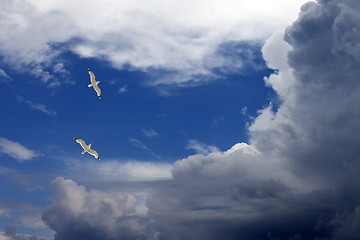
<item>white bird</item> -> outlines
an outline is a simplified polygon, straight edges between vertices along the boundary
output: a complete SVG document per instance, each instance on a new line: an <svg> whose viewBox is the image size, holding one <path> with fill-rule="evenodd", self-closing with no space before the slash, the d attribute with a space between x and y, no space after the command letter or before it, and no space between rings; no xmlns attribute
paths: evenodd
<svg viewBox="0 0 360 240"><path fill-rule="evenodd" d="M101 97L101 91L98 85L98 83L101 81L96 81L95 78L95 76L93 72L88 68L88 72L90 75L91 84L88 85L88 87L93 87L96 92L98 97L99 97L100 100Z"/></svg>
<svg viewBox="0 0 360 240"><path fill-rule="evenodd" d="M95 150L91 149L91 146L92 144L87 145L84 140L78 138L74 138L75 141L80 144L83 149L84 149L82 152L83 155L86 151L87 152L92 155L99 160L100 160L100 158L98 154Z"/></svg>

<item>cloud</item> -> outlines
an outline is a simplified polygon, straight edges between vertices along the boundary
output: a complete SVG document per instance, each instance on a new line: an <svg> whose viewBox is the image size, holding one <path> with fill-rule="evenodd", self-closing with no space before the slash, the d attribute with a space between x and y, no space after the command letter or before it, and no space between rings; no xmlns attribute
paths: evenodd
<svg viewBox="0 0 360 240"><path fill-rule="evenodd" d="M71 160L73 161L68 162L69 170L70 175L75 177L83 182L96 179L96 182L147 182L152 181L167 180L172 179L171 171L173 166L169 163L149 162L132 161L116 160L112 160L104 162L91 162L85 163L82 161Z"/></svg>
<svg viewBox="0 0 360 240"><path fill-rule="evenodd" d="M344 46L352 45L354 52L360 46L352 40L360 37L352 30L360 26L353 11L360 6L354 2L343 2L338 5L339 1L321 1L317 3L311 2L304 5L297 21L285 31L285 39L287 43L274 40L279 39L279 34L274 35L264 47L264 58L269 61L271 67L279 69L278 73L273 74L266 80L267 84L271 85L281 98L282 103L276 113L271 111L271 107L263 110L250 129L251 143L264 153L285 159L294 174L307 177L327 185L334 183L339 183L342 178L346 181L348 171L357 166L357 157L360 153L360 149L356 146L360 141L360 126L357 121L360 116L360 112L355 103L360 99L360 90L357 78L360 73L358 66L359 62ZM346 40L342 36L347 36Z"/></svg>
<svg viewBox="0 0 360 240"><path fill-rule="evenodd" d="M14 80L2 69L0 69L0 82L3 82L8 83Z"/></svg>
<svg viewBox="0 0 360 240"><path fill-rule="evenodd" d="M191 1L182 1L174 0L166 3L160 2L149 2L144 0L132 1L117 1L109 0L101 4L96 1L81 1L75 2L51 0L46 2L35 0L23 0L19 1L3 1L0 7L4 10L1 16L0 40L1 44L0 53L10 64L18 67L25 66L49 86L56 86L62 83L55 76L57 64L61 64L60 53L70 50L82 57L93 57L107 61L118 70L128 66L145 71L156 69L168 72L165 77L154 77L148 84L152 85L163 84L175 84L184 86L184 84L219 78L211 69L221 69L227 71L237 71L248 63L239 58L232 58L229 53L239 52L251 57L252 51L248 46L238 47L240 42L263 42L275 29L282 28L295 19L299 6L305 0L284 1L278 0L270 2L265 0L248 1L231 1L221 2L200 0L195 4Z"/></svg>
<svg viewBox="0 0 360 240"><path fill-rule="evenodd" d="M39 238L35 235L19 234L16 232L16 228L13 226L10 225L6 227L5 232L6 233L0 232L0 240L43 240L43 238Z"/></svg>
<svg viewBox="0 0 360 240"><path fill-rule="evenodd" d="M155 137L159 136L159 135L155 130L151 128L152 129L141 129L141 130L145 136L150 137L148 138Z"/></svg>
<svg viewBox="0 0 360 240"><path fill-rule="evenodd" d="M130 143L135 147L136 147L145 151L146 152L147 152L152 155L158 159L162 158L161 157L155 153L149 148L139 140L135 138L129 138Z"/></svg>
<svg viewBox="0 0 360 240"><path fill-rule="evenodd" d="M265 83L276 91L282 104L276 109L272 104L260 111L258 116L249 128L250 144L237 144L228 151L211 153L206 156L199 154L177 161L174 165L173 181L158 189L150 196L147 205L160 239L211 239L354 239L358 238L359 221L358 204L360 200L359 190L360 148L360 127L359 123L360 111L357 104L360 100L359 73L359 60L356 54L360 46L358 33L360 5L358 1L340 1L331 0L306 3L303 7L297 20L284 31L275 32L265 44L262 50L268 66L277 70L269 78L265 78Z"/></svg>
<svg viewBox="0 0 360 240"><path fill-rule="evenodd" d="M357 206L354 211L348 214L349 215L343 214L338 214L331 224L333 224L337 227L334 233L334 235L333 239L337 240L344 239L353 239L354 236L359 236L360 234L360 228L359 230L360 222L360 207L358 206Z"/></svg>
<svg viewBox="0 0 360 240"><path fill-rule="evenodd" d="M27 148L20 144L20 143L9 140L5 138L0 138L0 152L4 154L6 154L15 159L20 163L27 161L29 161L38 156L40 155L34 152L34 151Z"/></svg>
<svg viewBox="0 0 360 240"><path fill-rule="evenodd" d="M206 155L213 152L217 152L221 151L215 146L207 145L206 144L201 142L197 140L188 140L187 143L186 149L192 149L196 151L194 152L201 154Z"/></svg>
<svg viewBox="0 0 360 240"><path fill-rule="evenodd" d="M5 233L0 232L0 240L1 236L6 237L10 240L24 239L25 240L30 239L28 240L43 239L44 237L39 238L39 235L43 236L49 236L53 234L45 225L41 218L41 213L43 209L26 203L10 201L5 199L0 198L0 216L5 222L14 224L9 226L5 229ZM26 230L32 232L32 235L25 235L20 233L16 233L16 225L19 229L21 227L22 231ZM49 239L48 237L45 237L44 238ZM38 237L34 236L36 234Z"/></svg>
<svg viewBox="0 0 360 240"><path fill-rule="evenodd" d="M247 109L248 110L247 106L244 106L241 110L241 114L244 115L248 114L247 113Z"/></svg>
<svg viewBox="0 0 360 240"><path fill-rule="evenodd" d="M45 209L43 213L43 219L51 228L56 230L55 240L70 239L135 239L142 239L146 231L145 227L140 224L140 220L135 214L136 198L130 194L122 192L105 192L95 189L87 191L84 186L80 185L69 179L58 177L52 181L51 185L53 189L52 204Z"/></svg>
<svg viewBox="0 0 360 240"><path fill-rule="evenodd" d="M148 223L135 222L148 229L140 237L159 240L186 239L337 239L356 239L359 233L360 167L360 125L358 119L360 119L360 90L358 77L360 73L358 52L360 23L359 19L360 5L358 1L321 0L305 4L301 9L298 19L284 31L277 31L268 40L262 49L267 65L275 70L274 74L264 79L265 83L276 91L281 104L275 108L273 103L261 110L249 129L250 143L238 143L228 150L211 152L208 147L195 142L203 153L190 156L175 162L172 172L173 178L153 184L146 203ZM65 202L82 203L86 200L76 201L70 198L88 199L81 196L91 196L90 199L96 199L82 187L69 180L58 179L54 191L56 196L53 201L59 209L44 216L52 216L57 224L48 224L60 234L72 233L59 239L79 239L78 235L72 235L74 226L86 226L80 232L99 232L105 240L114 230L100 231L101 226L94 226L87 222L90 218L67 218L59 214L80 211L88 204L79 206L59 203L62 198ZM67 183L75 190L64 190ZM95 213L101 204L97 201L94 208ZM132 142L145 149L136 139ZM96 213L101 219L103 213ZM113 220L109 225L119 223ZM63 224L64 219L71 219ZM100 196L109 196L105 193Z"/></svg>
<svg viewBox="0 0 360 240"><path fill-rule="evenodd" d="M45 105L41 103L35 103L29 100L27 100L22 97L18 95L17 97L17 101L20 102L24 102L29 105L31 109L35 110L40 111L50 116L54 116L57 115L57 111L50 109Z"/></svg>
<svg viewBox="0 0 360 240"><path fill-rule="evenodd" d="M219 123L219 122L224 120L226 118L222 117L220 117L216 118L212 119L212 120L214 124Z"/></svg>
<svg viewBox="0 0 360 240"><path fill-rule="evenodd" d="M125 85L121 87L118 91L120 93L124 93L128 91L127 85Z"/></svg>

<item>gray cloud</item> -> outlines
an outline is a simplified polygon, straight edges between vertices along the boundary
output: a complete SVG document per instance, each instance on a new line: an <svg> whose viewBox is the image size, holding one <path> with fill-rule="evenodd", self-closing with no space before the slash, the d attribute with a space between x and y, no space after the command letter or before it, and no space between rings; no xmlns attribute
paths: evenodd
<svg viewBox="0 0 360 240"><path fill-rule="evenodd" d="M283 102L276 113L272 113L270 108L265 109L250 128L251 136L251 143L263 152L286 160L293 173L303 177L311 178L315 181L320 181L330 186L343 178L347 182L349 173L359 166L360 147L360 126L358 120L360 116L360 110L356 104L360 99L360 91L358 77L360 73L359 62L349 53L345 51L351 43L354 51L360 46L349 39L351 35L355 40L360 38L353 30L360 27L357 20L359 13L359 3L354 1L319 1L319 3L311 2L304 5L297 21L286 30L285 39L292 47L284 61L288 61L289 68L280 63L276 63L280 69L280 74L271 76L267 81L282 97ZM268 52L269 56L264 57L273 60L275 52ZM288 76L289 71L293 73L293 78ZM271 44L263 48L272 48ZM352 13L357 9L357 15ZM345 41L342 36L347 36Z"/></svg>
<svg viewBox="0 0 360 240"><path fill-rule="evenodd" d="M16 231L16 227L10 225L6 227L5 232L3 235L0 231L0 239L3 240L42 240L42 238L38 238L37 236L33 235L18 234Z"/></svg>
<svg viewBox="0 0 360 240"><path fill-rule="evenodd" d="M0 232L0 239L10 240L21 239L28 240L35 239L43 239L39 236L47 236L44 238L48 238L53 233L46 227L41 218L42 209L36 206L31 205L27 203L10 201L9 200L0 198L0 218L4 221L8 223L12 223L14 225L10 225L6 228L4 233ZM21 226L23 231L25 229L31 232L34 235L25 235L20 233L16 233L16 226Z"/></svg>

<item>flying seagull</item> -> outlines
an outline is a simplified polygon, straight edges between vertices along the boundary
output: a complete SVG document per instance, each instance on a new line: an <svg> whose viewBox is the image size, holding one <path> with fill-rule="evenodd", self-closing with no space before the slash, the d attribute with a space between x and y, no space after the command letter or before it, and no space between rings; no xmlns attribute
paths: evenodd
<svg viewBox="0 0 360 240"><path fill-rule="evenodd" d="M91 84L88 85L88 87L93 87L96 92L98 97L99 97L100 100L101 98L101 91L99 87L98 88L98 83L101 81L96 81L95 78L95 76L93 72L88 68L88 72L90 75Z"/></svg>
<svg viewBox="0 0 360 240"><path fill-rule="evenodd" d="M74 138L75 141L81 145L84 150L82 152L83 155L86 151L87 152L92 155L99 160L100 160L100 158L98 154L95 150L91 149L91 144L87 145L84 140L78 138Z"/></svg>

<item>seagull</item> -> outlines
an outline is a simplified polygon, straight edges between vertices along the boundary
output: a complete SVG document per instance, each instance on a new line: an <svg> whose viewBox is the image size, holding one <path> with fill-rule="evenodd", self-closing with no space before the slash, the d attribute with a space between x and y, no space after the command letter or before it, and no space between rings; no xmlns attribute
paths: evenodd
<svg viewBox="0 0 360 240"><path fill-rule="evenodd" d="M99 160L100 160L100 158L98 154L95 150L91 149L91 144L87 145L84 140L77 138L73 138L76 142L80 144L84 150L82 152L83 155L86 151L87 152L92 155Z"/></svg>
<svg viewBox="0 0 360 240"><path fill-rule="evenodd" d="M88 72L90 75L91 84L88 85L88 87L93 87L96 92L98 97L99 97L100 100L101 98L101 91L99 87L98 88L98 83L101 81L96 81L95 78L95 76L93 72L88 68Z"/></svg>

